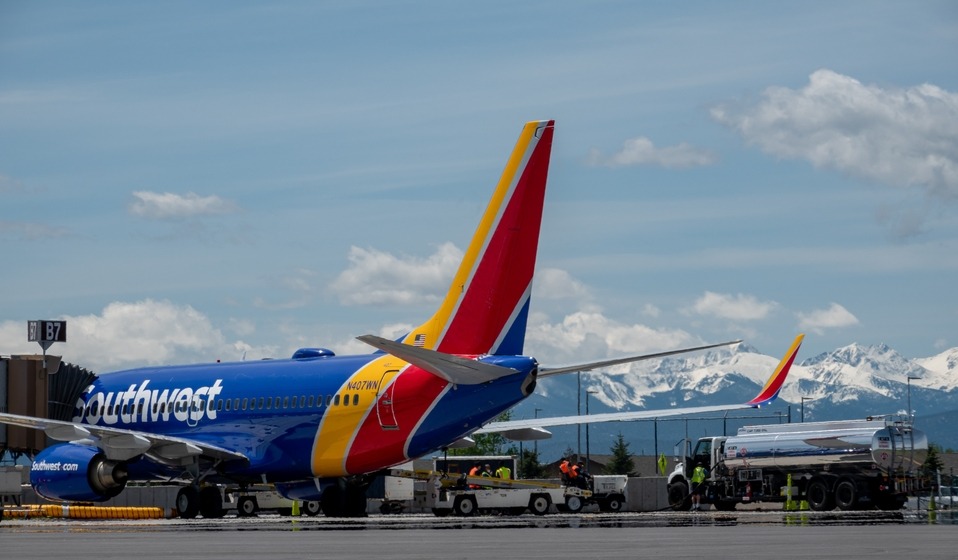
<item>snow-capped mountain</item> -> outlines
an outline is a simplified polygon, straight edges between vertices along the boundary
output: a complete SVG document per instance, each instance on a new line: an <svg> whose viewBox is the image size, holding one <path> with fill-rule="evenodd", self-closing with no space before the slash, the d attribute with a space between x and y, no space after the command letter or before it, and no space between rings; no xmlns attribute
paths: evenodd
<svg viewBox="0 0 958 560"><path fill-rule="evenodd" d="M958 347L932 357L909 360L887 345L867 346L853 344L811 358L793 366L778 401L767 409L756 411L752 420L737 412L731 425L728 417L723 417L721 427L708 426L704 420L689 421L713 435L723 430L733 433L740 425L802 420L813 421L858 418L880 414L906 414L909 399L916 416L916 426L926 431L931 441L947 448L958 448L958 432L950 428L958 417ZM588 405L591 413L745 402L756 394L779 362L780 357L763 355L747 345L740 345L687 357L673 357L658 361L638 362L616 372L593 372L549 378L542 381L540 390L513 413L515 418L585 414ZM664 438L670 449L676 435L668 430L689 423L672 421L654 427L660 441L650 443L648 422L597 424L590 427L593 442L602 441L594 448L597 453L608 453L606 442L621 432L648 452L650 447L661 452ZM573 445L564 440L558 453L580 444L581 438L573 427ZM539 443L540 452L548 451L554 444ZM704 434L687 429L692 440ZM570 437L558 430L554 439ZM638 454L641 450L633 445L631 451Z"/></svg>

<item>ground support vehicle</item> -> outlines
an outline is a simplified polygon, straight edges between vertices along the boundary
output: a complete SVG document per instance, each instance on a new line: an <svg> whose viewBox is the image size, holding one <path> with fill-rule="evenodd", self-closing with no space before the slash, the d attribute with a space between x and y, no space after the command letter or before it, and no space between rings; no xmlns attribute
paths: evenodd
<svg viewBox="0 0 958 560"><path fill-rule="evenodd" d="M926 435L905 420L889 416L845 421L781 424L742 427L735 436L706 437L699 440L692 454L680 460L668 478L669 501L674 510L690 509L690 477L698 462L708 469L708 475L701 488L701 504L711 504L718 510L732 510L740 503L805 501L811 510L824 511L837 507L843 510L877 508L887 510L901 509L909 494L919 490L918 470L927 456L928 444Z"/></svg>
<svg viewBox="0 0 958 560"><path fill-rule="evenodd" d="M622 511L625 506L626 487L628 482L628 475L593 475L591 485L592 495L588 502L597 504L600 510L604 512L617 512Z"/></svg>
<svg viewBox="0 0 958 560"><path fill-rule="evenodd" d="M271 487L267 486L253 486L242 489L227 487L223 494L223 509L224 515L228 510L235 509L237 517L251 517L262 511L275 511L283 515L292 515L298 510L300 515L317 516L322 510L320 501L304 501L296 502L283 497Z"/></svg>
<svg viewBox="0 0 958 560"><path fill-rule="evenodd" d="M430 510L437 516L443 517L452 514L463 516L477 515L481 512L498 513L509 515L520 515L528 510L537 515L544 515L553 510L552 506L562 507L563 511L574 512L581 511L593 493L589 490L535 481L505 480L483 477L460 477L452 480L441 473L432 472L428 477L421 491L416 492L415 502L418 506Z"/></svg>

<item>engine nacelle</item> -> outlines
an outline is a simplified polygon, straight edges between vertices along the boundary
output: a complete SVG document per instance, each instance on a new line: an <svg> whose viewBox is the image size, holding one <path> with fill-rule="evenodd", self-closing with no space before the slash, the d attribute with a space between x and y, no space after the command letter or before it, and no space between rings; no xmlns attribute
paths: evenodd
<svg viewBox="0 0 958 560"><path fill-rule="evenodd" d="M124 489L128 476L125 465L121 462L108 460L98 448L72 443L65 443L49 447L37 455L31 469L31 483L36 493L50 500L77 501L104 501L116 496Z"/></svg>

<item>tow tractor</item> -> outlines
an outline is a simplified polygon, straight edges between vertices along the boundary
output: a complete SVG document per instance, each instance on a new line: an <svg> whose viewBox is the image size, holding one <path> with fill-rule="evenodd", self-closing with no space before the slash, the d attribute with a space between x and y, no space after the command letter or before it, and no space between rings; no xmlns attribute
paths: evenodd
<svg viewBox="0 0 958 560"><path fill-rule="evenodd" d="M425 486L414 494L414 502L418 507L429 509L437 516L442 517L454 514L461 516L476 515L482 511L496 511L510 515L520 515L528 510L537 515L548 514L553 504L571 513L579 512L592 495L591 491L574 487L566 487L556 484L533 481L500 479L474 476L449 477L440 472L406 471L395 469L389 472L390 476L411 477L425 480Z"/></svg>

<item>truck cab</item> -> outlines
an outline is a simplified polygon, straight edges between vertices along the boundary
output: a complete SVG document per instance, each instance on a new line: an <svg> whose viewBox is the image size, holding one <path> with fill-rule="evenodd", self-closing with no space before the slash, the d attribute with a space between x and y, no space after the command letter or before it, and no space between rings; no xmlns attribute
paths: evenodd
<svg viewBox="0 0 958 560"><path fill-rule="evenodd" d="M713 481L715 476L714 468L722 459L726 437L705 437L698 440L693 451L685 457L676 457L676 466L668 478L668 497L671 507L677 511L686 511L691 508L690 493L691 484L690 480L691 474L697 463L701 462L708 472L706 481ZM711 503L706 494L703 498L703 503Z"/></svg>

